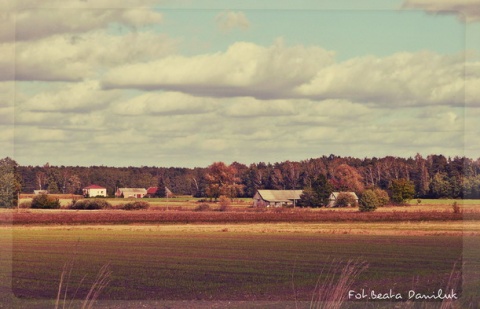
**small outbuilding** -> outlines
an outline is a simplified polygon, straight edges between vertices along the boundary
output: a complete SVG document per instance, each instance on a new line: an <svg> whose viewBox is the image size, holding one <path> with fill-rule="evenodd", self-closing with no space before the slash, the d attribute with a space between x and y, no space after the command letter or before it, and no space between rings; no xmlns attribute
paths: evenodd
<svg viewBox="0 0 480 309"><path fill-rule="evenodd" d="M303 191L304 190L258 190L255 194L253 198L253 206L258 207L272 206L277 207L291 205L295 206L298 202Z"/></svg>
<svg viewBox="0 0 480 309"><path fill-rule="evenodd" d="M132 198L142 198L147 194L147 190L144 188L118 188L116 192L115 193L115 197Z"/></svg>
<svg viewBox="0 0 480 309"><path fill-rule="evenodd" d="M344 191L342 192L332 192L329 197L329 200L328 207L334 207L336 206L337 198L342 194L347 194L351 196L354 201L355 199L355 205L358 205L358 201L359 199L355 192L350 192ZM354 205L350 205L348 206L352 206Z"/></svg>
<svg viewBox="0 0 480 309"><path fill-rule="evenodd" d="M106 197L107 195L107 189L104 187L97 185L93 184L91 185L86 187L82 189L83 196L86 197L98 197L96 196Z"/></svg>
<svg viewBox="0 0 480 309"><path fill-rule="evenodd" d="M48 194L48 190L34 190L34 194L36 195L43 194Z"/></svg>

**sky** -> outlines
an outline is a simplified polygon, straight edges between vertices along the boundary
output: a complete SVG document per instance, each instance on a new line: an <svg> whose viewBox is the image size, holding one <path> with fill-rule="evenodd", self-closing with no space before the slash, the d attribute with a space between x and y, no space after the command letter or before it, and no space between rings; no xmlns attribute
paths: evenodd
<svg viewBox="0 0 480 309"><path fill-rule="evenodd" d="M332 154L362 158L367 157L430 155L480 157L480 0L439 0L294 1L166 0L44 0L0 1L0 157L12 156L20 165L76 165L205 167L216 161L241 163L295 161Z"/></svg>

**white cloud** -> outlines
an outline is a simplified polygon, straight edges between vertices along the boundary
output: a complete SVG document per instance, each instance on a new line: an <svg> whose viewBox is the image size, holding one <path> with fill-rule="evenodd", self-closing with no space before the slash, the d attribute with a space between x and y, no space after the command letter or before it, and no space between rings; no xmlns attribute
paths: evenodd
<svg viewBox="0 0 480 309"><path fill-rule="evenodd" d="M304 83L312 78L318 70L333 61L333 53L317 47L307 47L301 46L287 47L279 40L277 43L269 47L263 47L252 43L238 42L229 47L226 52L189 57L181 56L169 56L159 60L150 62L125 65L113 69L106 74L103 83L107 88L134 88L147 90L158 89L165 89L210 96L248 96L268 98L282 97L297 85Z"/></svg>
<svg viewBox="0 0 480 309"><path fill-rule="evenodd" d="M73 112L88 113L95 110L104 109L111 101L119 96L118 91L101 91L97 81L85 81L87 82L67 84L60 90L57 89L38 93L29 98L19 106L22 111L58 112Z"/></svg>
<svg viewBox="0 0 480 309"><path fill-rule="evenodd" d="M441 0L443 1L435 0L405 0L403 4L403 8L421 9L426 11L430 13L445 14L455 14L460 19L467 22L476 22L480 21L480 0Z"/></svg>
<svg viewBox="0 0 480 309"><path fill-rule="evenodd" d="M19 41L37 39L59 34L76 34L90 31L98 29L103 29L115 23L121 25L132 27L141 27L146 25L159 24L162 20L162 14L146 9L105 10L93 9L67 9L46 9L24 10L16 13L16 35L15 40Z"/></svg>
<svg viewBox="0 0 480 309"><path fill-rule="evenodd" d="M243 12L226 11L218 14L216 18L217 27L222 31L228 32L234 29L240 29L244 30L250 28L250 23L246 16Z"/></svg>
<svg viewBox="0 0 480 309"><path fill-rule="evenodd" d="M225 106L223 114L230 117L246 117L250 118L263 117L274 117L294 115L298 113L298 109L295 107L295 103L287 100L274 100L262 101L249 97L238 97L240 98L231 99L227 102L225 102Z"/></svg>
<svg viewBox="0 0 480 309"><path fill-rule="evenodd" d="M399 53L383 58L371 56L356 58L321 69L311 81L296 88L298 95L318 99L342 99L373 104L386 107L392 107L419 106L436 104L457 106L465 104L465 78L464 73L465 63L463 58L459 56L444 56L425 51L416 53ZM480 86L477 80L469 79L468 82ZM468 101L472 104L479 103Z"/></svg>
<svg viewBox="0 0 480 309"><path fill-rule="evenodd" d="M148 115L177 115L200 114L211 112L217 104L208 98L196 97L181 93L175 92L165 92L161 93L145 93L123 102L115 103L114 108L114 113L121 115L127 115L134 116L139 115L143 116Z"/></svg>
<svg viewBox="0 0 480 309"><path fill-rule="evenodd" d="M0 59L0 68L10 68L15 63L15 76L17 80L71 81L77 81L93 77L102 72L105 68L134 61L144 61L160 58L173 52L177 45L175 41L164 35L147 32L130 33L123 35L110 35L104 32L90 32L80 35L57 35L35 41L29 41L14 43L7 43L0 45L0 50L5 51L5 56ZM8 72L0 74L0 79L7 80L12 79L13 74Z"/></svg>

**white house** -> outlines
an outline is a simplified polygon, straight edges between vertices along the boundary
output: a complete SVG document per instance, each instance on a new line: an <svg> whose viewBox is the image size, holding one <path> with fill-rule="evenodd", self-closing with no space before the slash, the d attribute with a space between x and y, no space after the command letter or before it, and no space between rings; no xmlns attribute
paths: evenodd
<svg viewBox="0 0 480 309"><path fill-rule="evenodd" d="M106 197L107 195L107 189L104 187L102 187L94 184L87 187L83 188L83 196L88 197L95 197L99 196Z"/></svg>
<svg viewBox="0 0 480 309"><path fill-rule="evenodd" d="M147 190L144 188L118 188L116 192L115 193L115 197L132 198L142 198L147 194Z"/></svg>
<svg viewBox="0 0 480 309"><path fill-rule="evenodd" d="M359 199L355 192L332 192L329 197L329 200L328 207L333 207L336 205L336 201L339 195L342 194L347 194L351 196L352 196L355 201L355 204L358 205L358 201ZM353 206L352 204L351 206Z"/></svg>
<svg viewBox="0 0 480 309"><path fill-rule="evenodd" d="M295 206L300 198L300 197L304 190L258 190L255 194L253 198L253 205L262 207L263 206L277 206L275 207L282 206L291 205Z"/></svg>

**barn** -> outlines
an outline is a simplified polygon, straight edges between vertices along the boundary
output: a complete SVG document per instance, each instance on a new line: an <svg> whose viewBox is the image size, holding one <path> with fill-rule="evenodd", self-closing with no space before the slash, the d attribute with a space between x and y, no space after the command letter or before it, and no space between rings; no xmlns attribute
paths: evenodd
<svg viewBox="0 0 480 309"><path fill-rule="evenodd" d="M273 206L276 207L291 205L295 206L298 202L303 191L304 190L258 190L255 194L253 198L253 205L257 207Z"/></svg>
<svg viewBox="0 0 480 309"><path fill-rule="evenodd" d="M118 188L115 194L115 197L132 198L142 198L147 194L147 190L144 188Z"/></svg>

